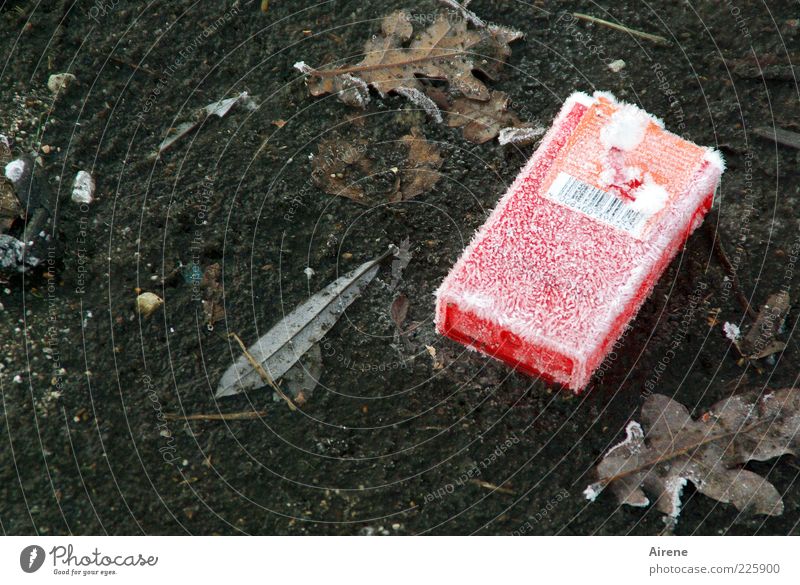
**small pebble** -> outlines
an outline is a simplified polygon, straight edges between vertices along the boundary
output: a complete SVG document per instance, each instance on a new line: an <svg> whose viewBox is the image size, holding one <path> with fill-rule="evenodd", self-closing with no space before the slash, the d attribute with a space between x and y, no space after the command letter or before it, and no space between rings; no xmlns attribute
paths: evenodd
<svg viewBox="0 0 800 585"><path fill-rule="evenodd" d="M163 300L155 294L150 292L146 292L139 295L136 300L137 311L143 316L147 317L157 310L163 303Z"/></svg>
<svg viewBox="0 0 800 585"><path fill-rule="evenodd" d="M619 59L608 64L608 67L612 72L617 73L623 69L626 65L625 60Z"/></svg>
<svg viewBox="0 0 800 585"><path fill-rule="evenodd" d="M95 183L93 177L87 172L82 170L77 173L74 181L72 194L71 198L73 202L81 204L90 204L94 199Z"/></svg>
<svg viewBox="0 0 800 585"><path fill-rule="evenodd" d="M76 80L75 74L67 73L51 74L46 85L52 93L56 94L66 89L70 84Z"/></svg>

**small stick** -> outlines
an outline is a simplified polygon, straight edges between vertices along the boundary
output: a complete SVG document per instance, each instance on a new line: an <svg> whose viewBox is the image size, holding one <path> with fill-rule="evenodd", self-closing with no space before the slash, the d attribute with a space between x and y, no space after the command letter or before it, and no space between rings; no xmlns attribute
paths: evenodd
<svg viewBox="0 0 800 585"><path fill-rule="evenodd" d="M370 65L346 67L338 69L323 70L317 69L312 69L308 71L308 75L319 77L334 77L340 75L385 69L395 67L401 67L413 64L451 57L467 53L464 51L454 51L445 54L429 55L422 57L394 63L385 63Z"/></svg>
<svg viewBox="0 0 800 585"><path fill-rule="evenodd" d="M573 12L572 15L577 18L585 21L601 25L616 30L630 34L634 36L648 40L661 45L668 45L670 44L669 40L662 36L644 32L588 15L583 13Z"/></svg>
<svg viewBox="0 0 800 585"><path fill-rule="evenodd" d="M716 231L713 222L704 222L704 228L711 239L714 251L718 259L723 266L729 278L731 279L733 292L738 302L750 318L754 320L757 319L758 315L742 292L737 273L725 251L718 228Z"/></svg>
<svg viewBox="0 0 800 585"><path fill-rule="evenodd" d="M780 128L757 127L753 129L753 133L758 136L766 139L774 141L780 144L798 149L800 149L800 134L798 133Z"/></svg>
<svg viewBox="0 0 800 585"><path fill-rule="evenodd" d="M113 56L111 56L110 60L119 64L127 66L131 68L135 71L141 71L149 75L158 78L159 74L145 66L141 66L121 58Z"/></svg>
<svg viewBox="0 0 800 585"><path fill-rule="evenodd" d="M492 483L477 479L472 479L470 482L482 488L488 489L502 493L506 494L515 495L516 492L508 488L504 488L496 485Z"/></svg>
<svg viewBox="0 0 800 585"><path fill-rule="evenodd" d="M250 353L243 342L236 333L230 333L229 336L235 339L238 343L245 357L264 382L271 386L276 392L287 404L292 411L298 410L291 400L272 379L263 367Z"/></svg>
<svg viewBox="0 0 800 585"><path fill-rule="evenodd" d="M196 420L209 421L248 420L259 419L267 415L267 411L246 411L242 412L207 414L193 414L165 413L166 420L179 420L194 421Z"/></svg>

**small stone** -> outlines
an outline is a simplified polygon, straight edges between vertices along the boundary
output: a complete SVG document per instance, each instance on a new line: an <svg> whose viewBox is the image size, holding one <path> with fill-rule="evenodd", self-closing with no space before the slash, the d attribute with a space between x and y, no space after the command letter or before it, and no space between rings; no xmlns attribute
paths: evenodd
<svg viewBox="0 0 800 585"><path fill-rule="evenodd" d="M49 145L43 145L42 148L42 152L45 154L50 154L52 150L52 147Z"/></svg>
<svg viewBox="0 0 800 585"><path fill-rule="evenodd" d="M70 84L76 80L75 74L67 73L58 73L50 76L47 83L47 87L52 93L57 94L66 89Z"/></svg>
<svg viewBox="0 0 800 585"><path fill-rule="evenodd" d="M23 175L25 171L25 161L22 159L18 159L10 162L5 166L4 173L7 178L15 184Z"/></svg>
<svg viewBox="0 0 800 585"><path fill-rule="evenodd" d="M136 300L137 310L142 316L147 317L157 310L163 303L163 300L155 294L150 292L146 292L139 295Z"/></svg>
<svg viewBox="0 0 800 585"><path fill-rule="evenodd" d="M88 172L80 170L77 174L74 181L72 195L71 197L72 201L81 204L90 204L94 200L95 182L91 175Z"/></svg>
<svg viewBox="0 0 800 585"><path fill-rule="evenodd" d="M625 60L619 59L608 64L608 67L612 72L617 73L623 69L626 65Z"/></svg>

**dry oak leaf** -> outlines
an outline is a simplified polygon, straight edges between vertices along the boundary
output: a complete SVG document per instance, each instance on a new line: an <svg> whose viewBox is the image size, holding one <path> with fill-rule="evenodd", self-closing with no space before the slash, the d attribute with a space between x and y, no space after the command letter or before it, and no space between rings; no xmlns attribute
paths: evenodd
<svg viewBox="0 0 800 585"><path fill-rule="evenodd" d="M468 20L461 18L453 19L442 13L412 41L413 29L409 13L399 9L385 17L382 22L381 35L376 35L365 43L364 50L366 56L354 66L340 69L314 70L301 63L295 67L309 74L308 84L310 93L315 96L340 91L345 76L349 76L348 89L352 89L355 78L374 88L382 96L399 89L425 91L417 76L448 81L452 89L472 99L487 101L490 97L490 91L474 73L479 72L494 80L511 52L509 43L522 37L521 33L504 27L481 24L468 29ZM352 105L366 105L357 100Z"/></svg>
<svg viewBox="0 0 800 585"><path fill-rule="evenodd" d="M312 160L312 179L315 185L329 194L344 197L363 204L366 202L365 191L359 180L371 173L372 163L365 155L367 147L366 141L358 139L350 143L335 138L321 141L318 148L318 153Z"/></svg>
<svg viewBox="0 0 800 585"><path fill-rule="evenodd" d="M720 502L731 503L741 511L755 514L780 515L783 511L782 498L776 488L766 479L741 467L748 461L764 461L786 454L796 455L800 447L800 392L790 388L766 394L754 392L732 396L717 403L698 420L693 420L684 406L666 396L657 394L649 396L642 407L641 416L646 432L639 423L632 421L626 428L627 437L623 442L611 448L596 468L598 479L583 492L592 501L608 486L621 504L646 507L653 497L656 509L666 515L665 522L674 527L681 509L681 493L687 482L691 481L699 492Z"/></svg>
<svg viewBox="0 0 800 585"><path fill-rule="evenodd" d="M417 129L413 128L410 133L400 139L408 149L409 155L399 175L399 186L390 201L404 201L412 199L434 187L439 180L441 176L438 170L443 164L443 159L438 148L433 144L426 140L423 134Z"/></svg>
<svg viewBox="0 0 800 585"><path fill-rule="evenodd" d="M453 101L452 109L448 112L447 126L462 128L464 137L471 142L481 144L491 140L497 136L502 129L510 127L523 127L524 125L514 112L509 109L509 99L506 93L499 91L492 91L489 101L484 102L463 98L459 98Z"/></svg>

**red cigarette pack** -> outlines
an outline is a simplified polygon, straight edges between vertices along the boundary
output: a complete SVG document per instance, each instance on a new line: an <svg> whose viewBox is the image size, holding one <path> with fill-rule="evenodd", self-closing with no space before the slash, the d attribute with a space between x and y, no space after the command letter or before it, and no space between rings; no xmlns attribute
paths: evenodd
<svg viewBox="0 0 800 585"><path fill-rule="evenodd" d="M693 144L665 130L662 121L633 105L617 101L610 93L598 92L591 96L578 92L568 98L540 145L451 270L436 293L436 324L438 332L485 354L504 361L529 374L541 376L580 392L647 297L660 275L710 208L715 190L725 165L718 151Z"/></svg>

